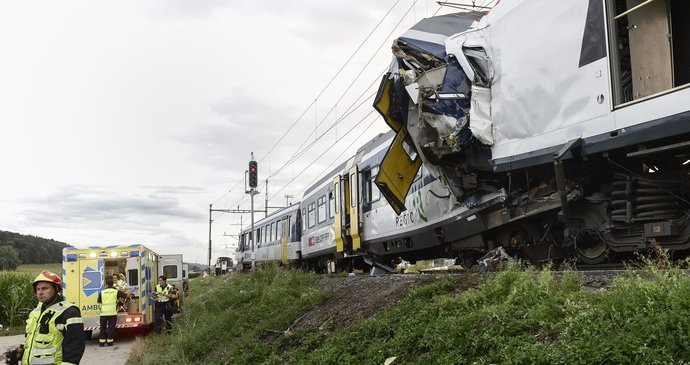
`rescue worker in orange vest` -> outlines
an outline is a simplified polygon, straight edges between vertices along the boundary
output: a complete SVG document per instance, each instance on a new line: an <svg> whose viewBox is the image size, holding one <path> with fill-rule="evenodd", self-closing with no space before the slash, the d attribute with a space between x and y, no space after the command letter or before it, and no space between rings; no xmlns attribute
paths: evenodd
<svg viewBox="0 0 690 365"><path fill-rule="evenodd" d="M113 346L114 342L115 327L117 320L117 305L119 299L126 299L126 294L113 287L113 278L107 277L105 281L106 288L101 291L98 296L97 302L101 303L100 320L99 346L104 347L107 343L107 346Z"/></svg>
<svg viewBox="0 0 690 365"><path fill-rule="evenodd" d="M83 322L79 308L66 300L61 294L62 282L59 276L49 271L42 271L33 282L33 287L39 304L29 315L27 320L25 345L22 360L22 365L45 364L51 364L74 365L79 364L85 349L85 338Z"/></svg>
<svg viewBox="0 0 690 365"><path fill-rule="evenodd" d="M168 333L170 333L173 310L173 301L178 300L178 295L173 285L167 284L167 277L162 274L159 278L159 284L156 285L155 292L151 294L155 302L156 300L154 313L155 319L155 327L156 333L161 333L164 321Z"/></svg>

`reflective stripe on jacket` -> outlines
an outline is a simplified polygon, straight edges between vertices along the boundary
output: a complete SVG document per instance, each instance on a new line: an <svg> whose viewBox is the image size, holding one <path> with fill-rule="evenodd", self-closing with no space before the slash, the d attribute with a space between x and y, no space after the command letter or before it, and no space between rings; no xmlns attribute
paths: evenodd
<svg viewBox="0 0 690 365"><path fill-rule="evenodd" d="M117 316L117 304L118 290L113 288L107 288L101 291L101 300L102 302L100 316Z"/></svg>
<svg viewBox="0 0 690 365"><path fill-rule="evenodd" d="M64 338L63 331L72 324L83 323L82 317L76 317L68 318L65 323L56 323L56 321L64 311L71 307L76 307L75 305L66 301L61 301L52 305L41 312L41 303L30 313L26 323L26 339L24 352L22 360L22 364L26 365L47 364L69 364L62 361L63 357L62 346Z"/></svg>

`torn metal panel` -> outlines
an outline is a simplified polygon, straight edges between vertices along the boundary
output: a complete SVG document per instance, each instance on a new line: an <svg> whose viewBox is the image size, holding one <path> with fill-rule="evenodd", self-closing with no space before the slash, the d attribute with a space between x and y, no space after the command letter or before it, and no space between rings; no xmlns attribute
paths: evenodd
<svg viewBox="0 0 690 365"><path fill-rule="evenodd" d="M375 183L383 195L387 200L398 216L401 212L406 211L405 200L410 187L418 171L422 164L421 160L410 144L407 129L401 129L395 137L380 166L379 174L376 176Z"/></svg>

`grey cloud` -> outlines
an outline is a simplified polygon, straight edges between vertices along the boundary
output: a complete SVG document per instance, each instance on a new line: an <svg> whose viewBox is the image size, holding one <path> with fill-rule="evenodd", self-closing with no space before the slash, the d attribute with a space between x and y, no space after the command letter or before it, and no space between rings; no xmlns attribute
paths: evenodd
<svg viewBox="0 0 690 365"><path fill-rule="evenodd" d="M197 221L203 219L204 215L202 211L197 212L180 206L179 200L174 196L162 193L159 188L156 193L151 193L147 196L122 196L90 186L71 186L64 187L53 193L43 196L27 199L26 216L34 222L39 222L46 225L57 225L81 223L87 224L95 222L113 222L124 225L130 229L155 226L159 225L167 219L181 219L189 221Z"/></svg>
<svg viewBox="0 0 690 365"><path fill-rule="evenodd" d="M190 194L196 194L205 193L206 191L204 188L192 186L170 186L154 185L152 186L145 186L143 188L152 190L152 195L161 194L171 194L175 195Z"/></svg>
<svg viewBox="0 0 690 365"><path fill-rule="evenodd" d="M289 106L281 105L275 100L269 102L255 96L237 92L209 106L211 110L221 121L195 123L194 128L175 138L179 141L192 147L195 152L193 157L196 162L217 169L219 173L230 172L237 178L242 178L250 157L250 152L254 152L257 160L273 145L277 142L300 114ZM295 139L299 139L298 144L307 136L309 132L304 133L301 126L309 123L309 128L313 128L313 122L302 121L290 132L291 140L286 140L283 144L295 145ZM272 161L279 161L286 153L282 146L273 151Z"/></svg>

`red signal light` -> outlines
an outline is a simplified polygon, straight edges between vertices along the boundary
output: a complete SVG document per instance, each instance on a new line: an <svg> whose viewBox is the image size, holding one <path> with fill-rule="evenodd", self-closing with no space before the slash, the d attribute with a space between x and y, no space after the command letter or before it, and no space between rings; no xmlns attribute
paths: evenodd
<svg viewBox="0 0 690 365"><path fill-rule="evenodd" d="M249 162L249 170L248 168L249 176L249 184L250 188L256 188L258 183L258 165L256 161L253 160Z"/></svg>

